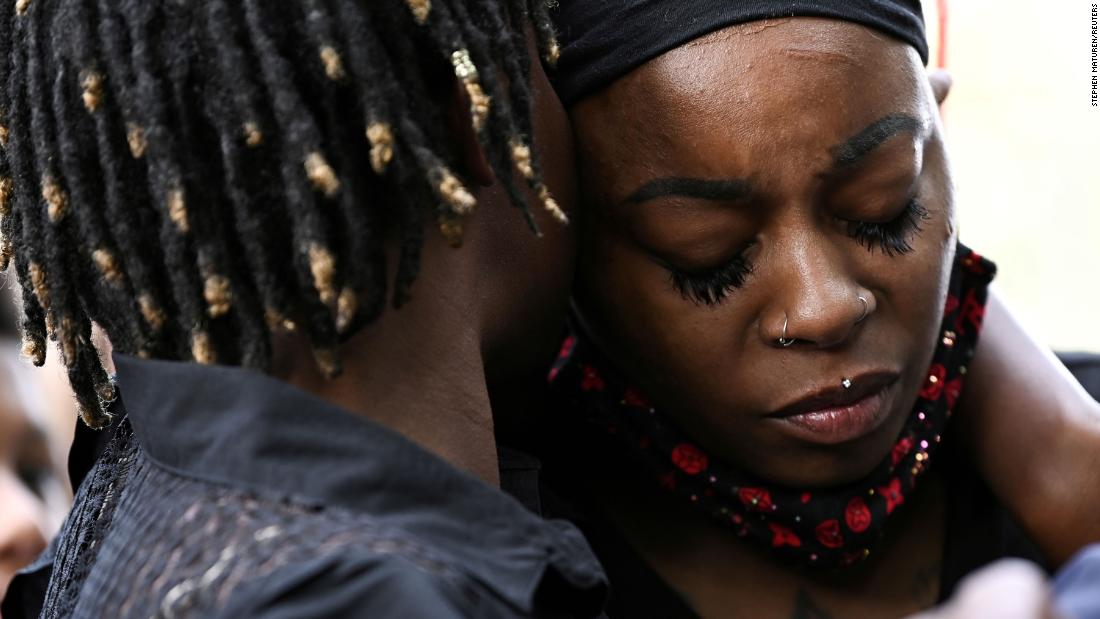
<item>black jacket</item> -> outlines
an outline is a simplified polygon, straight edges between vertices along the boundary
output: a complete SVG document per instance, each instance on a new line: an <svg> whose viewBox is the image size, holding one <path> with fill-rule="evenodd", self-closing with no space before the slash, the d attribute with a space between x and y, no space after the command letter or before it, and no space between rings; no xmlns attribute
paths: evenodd
<svg viewBox="0 0 1100 619"><path fill-rule="evenodd" d="M31 616L56 617L433 617L598 617L606 594L606 578L580 532L567 523L544 520L510 497L457 470L397 434L262 374L240 369L140 360L116 355L121 391L127 406L106 436L80 431L70 468L80 485L71 514L51 548L12 584L2 610L5 619Z"/></svg>

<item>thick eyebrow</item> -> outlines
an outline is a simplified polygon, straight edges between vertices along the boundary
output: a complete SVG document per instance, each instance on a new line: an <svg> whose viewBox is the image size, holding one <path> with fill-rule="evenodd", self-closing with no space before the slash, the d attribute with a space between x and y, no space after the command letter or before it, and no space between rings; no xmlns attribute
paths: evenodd
<svg viewBox="0 0 1100 619"><path fill-rule="evenodd" d="M625 199L623 203L640 203L660 197L667 196L679 196L719 201L729 201L741 199L751 194L749 184L744 179L704 179L684 177L668 177L651 180L642 186Z"/></svg>
<svg viewBox="0 0 1100 619"><path fill-rule="evenodd" d="M667 177L652 180L644 184L622 202L639 204L663 196L678 196L718 201L732 201L742 199L751 195L750 185L743 179L705 179L686 177ZM904 113L894 113L881 118L844 142L829 149L834 156L834 168L842 168L854 165L871 152L893 137L903 132L920 133L924 127L923 123L915 117Z"/></svg>
<svg viewBox="0 0 1100 619"><path fill-rule="evenodd" d="M830 149L834 159L834 168L843 168L853 166L864 157L893 137L903 132L920 133L924 127L922 122L909 114L901 113L894 113L879 119L846 141Z"/></svg>

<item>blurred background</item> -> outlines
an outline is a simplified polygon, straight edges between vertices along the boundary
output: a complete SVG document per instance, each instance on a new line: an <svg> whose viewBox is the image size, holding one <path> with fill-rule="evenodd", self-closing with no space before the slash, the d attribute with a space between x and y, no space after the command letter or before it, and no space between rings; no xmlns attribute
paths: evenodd
<svg viewBox="0 0 1100 619"><path fill-rule="evenodd" d="M71 496L65 464L75 425L74 407L63 368L58 364L58 354L51 354L46 367L40 369L21 358L16 314L18 305L14 296L14 275L0 272L0 599L15 571L35 557L58 529L69 507Z"/></svg>
<svg viewBox="0 0 1100 619"><path fill-rule="evenodd" d="M942 61L955 80L944 109L944 121L954 171L963 242L994 260L1000 269L995 285L1019 318L1039 339L1057 350L1100 352L1100 133L1100 107L1091 107L1091 0L997 2L993 0L923 0L932 51L930 67Z"/></svg>

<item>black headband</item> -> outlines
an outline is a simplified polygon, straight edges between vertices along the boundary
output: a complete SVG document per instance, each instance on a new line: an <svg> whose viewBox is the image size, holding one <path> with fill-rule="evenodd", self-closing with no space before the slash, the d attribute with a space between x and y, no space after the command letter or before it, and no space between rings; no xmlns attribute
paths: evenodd
<svg viewBox="0 0 1100 619"><path fill-rule="evenodd" d="M916 48L924 62L929 60L920 0L741 0L560 0L559 5L552 13L559 35L561 54L556 73L555 86L565 104L569 105L612 82L636 67L667 51L706 34L731 25L772 18L799 16L827 17L863 24L898 38Z"/></svg>

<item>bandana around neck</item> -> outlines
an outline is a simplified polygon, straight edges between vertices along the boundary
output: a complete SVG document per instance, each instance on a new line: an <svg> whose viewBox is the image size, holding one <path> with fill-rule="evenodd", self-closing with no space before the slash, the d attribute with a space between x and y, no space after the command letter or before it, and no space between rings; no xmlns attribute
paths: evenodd
<svg viewBox="0 0 1100 619"><path fill-rule="evenodd" d="M590 341L575 332L567 337L549 376L553 391L574 411L628 451L662 487L729 528L738 536L762 545L783 559L807 566L824 568L851 565L867 557L880 538L889 519L911 494L937 452L946 423L961 392L968 365L972 357L984 317L987 287L995 272L994 264L960 244L957 250L937 346L926 379L903 430L886 458L865 478L843 487L808 491L774 485L710 456L659 410L653 407L642 393L621 377Z"/></svg>

